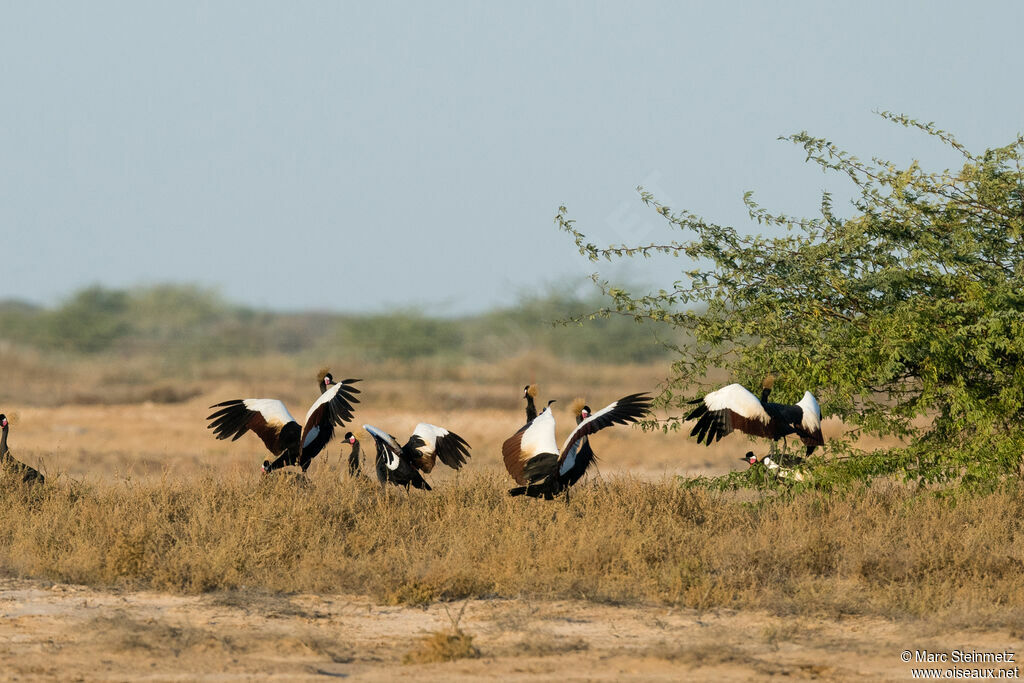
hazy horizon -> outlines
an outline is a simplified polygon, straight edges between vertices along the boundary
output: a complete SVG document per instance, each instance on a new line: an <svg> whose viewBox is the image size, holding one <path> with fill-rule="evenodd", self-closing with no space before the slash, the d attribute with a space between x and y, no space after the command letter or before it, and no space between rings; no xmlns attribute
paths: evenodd
<svg viewBox="0 0 1024 683"><path fill-rule="evenodd" d="M362 312L414 307L429 315L459 315L505 306L526 294L583 281L595 269L640 284L665 285L686 265L673 259L612 265L587 263L552 221L561 203L596 243L664 239L660 218L640 204L634 188L643 184L668 205L751 230L741 199L747 189L770 211L815 215L823 189L846 190L803 162L803 151L775 138L802 130L828 138L855 155L946 166L958 160L925 136L882 121L873 110L903 112L951 131L972 151L1008 143L1023 129L1024 93L1014 84L1024 62L1017 40L1024 7L1015 3L875 2L839 5L808 2L712 4L517 3L508 5L381 3L176 3L160 6L104 1L85 5L7 3L0 12L0 79L6 102L0 110L0 297L51 306L91 283L115 289L162 283L191 283L220 292L227 301L268 310Z"/></svg>
<svg viewBox="0 0 1024 683"><path fill-rule="evenodd" d="M99 282L87 283L66 292L49 302L39 302L18 296L0 297L0 306L25 306L42 311L59 309L73 301L76 297L97 287L105 292L123 292L130 296L142 294L167 287L177 289L184 293L188 290L194 289L201 299L203 295L213 295L218 302L230 307L237 307L263 313L288 315L295 314L355 316L378 315L388 316L407 312L416 308L415 305L397 303L381 305L372 310L326 308L300 308L292 307L276 308L272 306L257 305L227 296L222 288L195 282L176 281L146 282L121 286L110 286ZM569 301L590 302L604 299L589 278L582 278L575 283L565 282L552 282L532 290L522 289L508 301L502 301L477 309L462 311L429 311L423 312L427 317L452 318L465 316L472 317L517 307L526 302L551 302L557 297Z"/></svg>

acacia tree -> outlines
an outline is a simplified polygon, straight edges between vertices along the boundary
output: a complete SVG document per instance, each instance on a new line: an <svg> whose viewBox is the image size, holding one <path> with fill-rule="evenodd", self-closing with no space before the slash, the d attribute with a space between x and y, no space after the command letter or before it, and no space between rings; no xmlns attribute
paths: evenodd
<svg viewBox="0 0 1024 683"><path fill-rule="evenodd" d="M905 437L907 446L848 459L844 466L868 475L900 470L926 481L960 478L975 482L993 482L1006 473L1019 472L1024 442L1024 179L1021 166L1024 138L975 156L949 133L904 116L883 112L881 116L904 127L920 129L963 155L959 171L926 172L915 162L905 169L876 157L868 163L807 132L781 138L803 147L808 161L851 180L856 188L849 217L838 214L828 191L822 194L820 217L802 218L770 214L745 195L750 217L760 225L785 228L780 237L746 233L664 205L640 187L641 200L660 214L676 238L662 243L599 246L591 243L562 206L555 222L572 235L582 254L593 261L668 254L683 257L690 265L670 288L640 294L593 276L612 303L599 314L626 314L639 320L666 323L687 333L690 343L679 348L659 401L671 414L660 426L678 430L688 401L705 388L702 380L713 367L727 370L734 379L755 386L768 371L777 374L779 398L795 400L805 387L816 391L826 416L835 415L864 432ZM830 452L851 451L849 443L839 442Z"/></svg>

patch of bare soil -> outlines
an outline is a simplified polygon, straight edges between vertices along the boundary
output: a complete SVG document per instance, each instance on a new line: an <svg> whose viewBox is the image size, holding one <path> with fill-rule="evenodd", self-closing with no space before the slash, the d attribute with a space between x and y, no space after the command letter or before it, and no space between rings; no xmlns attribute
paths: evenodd
<svg viewBox="0 0 1024 683"><path fill-rule="evenodd" d="M907 680L912 665L901 662L902 650L1024 651L1022 633L888 622L878 618L808 619L726 611L705 612L659 607L626 607L567 601L469 600L459 625L479 652L479 658L428 664L406 664L424 636L448 629L462 605L421 608L381 606L364 598L339 595L270 595L252 591L180 597L146 592L103 592L79 586L0 578L0 678L11 680L305 680L352 677L362 680L537 680L761 680L783 678L790 680Z"/></svg>

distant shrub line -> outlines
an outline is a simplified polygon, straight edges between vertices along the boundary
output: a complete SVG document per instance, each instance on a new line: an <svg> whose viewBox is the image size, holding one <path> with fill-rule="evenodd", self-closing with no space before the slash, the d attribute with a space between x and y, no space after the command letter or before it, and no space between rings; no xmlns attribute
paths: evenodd
<svg viewBox="0 0 1024 683"><path fill-rule="evenodd" d="M94 286L79 291L55 309L44 309L14 301L0 302L0 340L41 350L85 354L132 354L155 353L184 359L207 360L242 354L284 353L291 354L326 352L342 347L350 357L369 361L435 359L491 361L536 349L560 358L585 359L589 362L647 362L669 356L652 329L625 318L599 318L586 325L560 325L558 321L578 317L601 307L599 302L556 293L523 299L518 306L457 318L434 318L415 311L395 311L379 314L308 313L280 313L255 310L230 304L210 290L188 285L162 285L127 291Z"/></svg>

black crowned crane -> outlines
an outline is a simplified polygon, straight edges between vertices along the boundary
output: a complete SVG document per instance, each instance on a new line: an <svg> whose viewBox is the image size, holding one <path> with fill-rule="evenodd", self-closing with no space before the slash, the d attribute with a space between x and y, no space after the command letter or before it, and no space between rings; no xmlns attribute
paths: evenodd
<svg viewBox="0 0 1024 683"><path fill-rule="evenodd" d="M639 393L623 397L602 409L579 420L577 426L559 449L556 442L555 421L551 408L552 400L543 412L504 442L502 449L503 458L507 471L520 486L509 491L511 496L526 495L550 500L564 490L568 499L568 487L579 479L593 460L592 450L587 456L581 457L588 436L613 425L634 423L650 412L651 399L647 394Z"/></svg>
<svg viewBox="0 0 1024 683"><path fill-rule="evenodd" d="M760 459L751 451L748 451L741 459L748 463L751 468L758 466L762 466L771 474L780 479L801 482L805 481L806 477L801 470L781 466L768 455Z"/></svg>
<svg viewBox="0 0 1024 683"><path fill-rule="evenodd" d="M523 397L526 401L526 418L528 423L537 417L537 412L535 404L535 399L538 392L537 384L529 384L524 387L524 392Z"/></svg>
<svg viewBox="0 0 1024 683"><path fill-rule="evenodd" d="M329 369L325 367L318 372L318 384L321 395L334 385L340 383L335 381L333 376ZM350 383L360 380L347 379L340 382L341 384Z"/></svg>
<svg viewBox="0 0 1024 683"><path fill-rule="evenodd" d="M207 418L216 438L236 440L248 431L255 433L275 457L273 461L265 460L262 469L265 474L286 466L297 465L305 472L313 458L327 445L333 436L335 426L342 426L353 418L353 403L359 403L354 394L361 393L352 386L359 379L347 379L339 383L332 383L311 406L301 428L279 399L238 399L223 402L210 407L219 409Z"/></svg>
<svg viewBox="0 0 1024 683"><path fill-rule="evenodd" d="M361 470L361 461L360 442L352 432L347 432L344 436L344 440L351 445L351 450L348 457L348 472L351 477L355 477L359 475Z"/></svg>
<svg viewBox="0 0 1024 683"><path fill-rule="evenodd" d="M350 474L354 475L359 473L359 444L350 431L344 436L344 440L352 445L353 449L348 458ZM328 367L322 367L318 372L317 376L318 380L318 387L321 394L325 393L332 385L336 384L333 375ZM351 382L354 380L344 380L340 383ZM355 462L355 468L353 471L353 458Z"/></svg>
<svg viewBox="0 0 1024 683"><path fill-rule="evenodd" d="M470 447L462 437L444 428L426 423L419 423L408 441L403 446L390 434L370 425L363 425L363 429L374 439L376 446L375 467L378 479L383 490L387 482L400 486L431 490L430 486L423 478L419 472L430 473L438 459L453 469L459 470L469 457Z"/></svg>
<svg viewBox="0 0 1024 683"><path fill-rule="evenodd" d="M5 414L0 414L0 452L0 476L7 475L21 480L21 483L29 485L42 485L45 481L44 477L39 471L24 463L14 458L9 449L8 444L9 422Z"/></svg>
<svg viewBox="0 0 1024 683"><path fill-rule="evenodd" d="M575 465L566 472L563 483L567 487L574 485L585 473L592 463L596 463L596 457L590 444L588 436L582 436L575 461ZM580 424L592 414L591 409L582 397L577 397L570 405L570 411L575 417L576 425Z"/></svg>
<svg viewBox="0 0 1024 683"><path fill-rule="evenodd" d="M821 412L817 399L807 390L800 401L795 405L767 402L775 378L769 377L764 382L760 399L741 385L735 383L709 393L702 398L691 402L698 405L684 419L698 419L690 434L697 437L697 441L709 445L736 430L752 436L766 437L772 440L772 453L776 452L777 441L791 434L796 434L806 446L806 454L810 455L816 447L825 445L821 430Z"/></svg>

